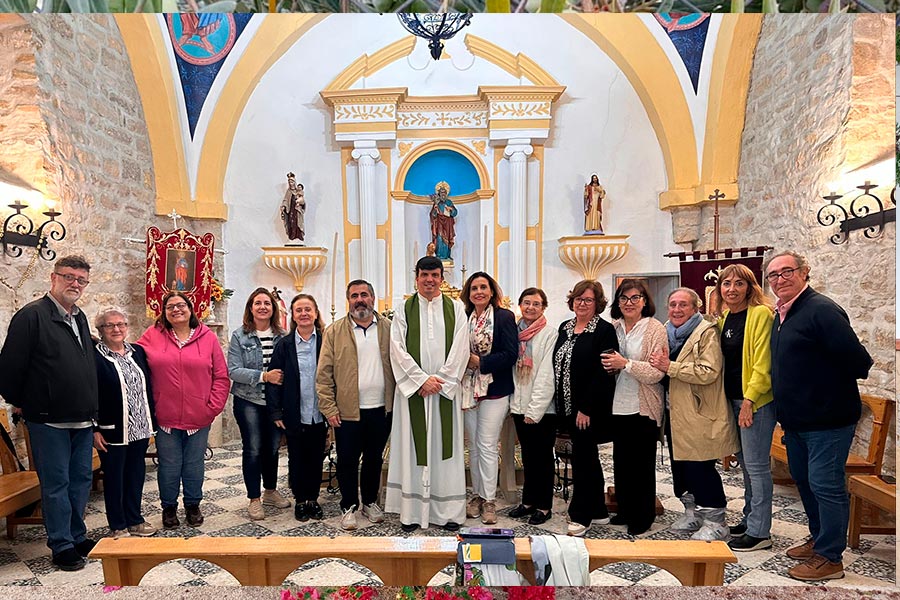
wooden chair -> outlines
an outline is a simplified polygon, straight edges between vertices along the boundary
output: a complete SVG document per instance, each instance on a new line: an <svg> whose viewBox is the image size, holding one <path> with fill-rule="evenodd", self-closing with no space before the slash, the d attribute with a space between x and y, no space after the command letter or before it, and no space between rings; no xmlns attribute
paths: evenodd
<svg viewBox="0 0 900 600"><path fill-rule="evenodd" d="M5 517L7 526L7 538L15 539L18 525L23 524L40 524L42 520L40 509L40 502L41 494L39 481L30 458L30 441L27 435L27 430L22 426L21 430L25 438L29 456L28 470L19 470L17 456L9 449L5 443L0 442L0 466L2 466L2 475L0 475L0 516ZM7 411L0 408L0 425L10 433L10 428Z"/></svg>
<svg viewBox="0 0 900 600"><path fill-rule="evenodd" d="M851 452L846 463L846 470L848 477L852 475L868 475L881 476L884 454L891 421L895 410L895 400L891 398L883 398L862 393L861 398L864 405L868 407L872 414L872 428L870 433L868 450L865 457ZM770 454L772 459L787 466L787 451L782 441L784 433L780 425L776 425L773 435ZM775 483L789 483L793 481L789 478L776 478Z"/></svg>
<svg viewBox="0 0 900 600"><path fill-rule="evenodd" d="M855 475L850 477L849 486L848 486L851 499L848 535L848 545L853 549L859 548L860 534L895 534L895 526L890 526L863 524L866 503L873 505L896 516L896 484L890 484L873 475Z"/></svg>

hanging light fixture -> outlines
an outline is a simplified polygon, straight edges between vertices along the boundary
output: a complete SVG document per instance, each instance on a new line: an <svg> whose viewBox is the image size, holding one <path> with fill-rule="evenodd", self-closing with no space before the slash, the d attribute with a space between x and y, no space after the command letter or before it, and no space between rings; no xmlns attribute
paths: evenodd
<svg viewBox="0 0 900 600"><path fill-rule="evenodd" d="M849 211L837 201L845 196L832 191L822 198L829 202L821 207L817 214L817 219L820 225L827 227L839 224L839 230L829 239L833 244L838 245L845 243L849 238L849 233L854 230L863 229L863 235L869 239L875 239L881 237L887 223L896 221L896 208L890 208L877 196L871 192L877 185L865 181L864 185L856 186L862 193L852 200L849 205ZM889 201L896 206L895 195L897 191L897 186L890 191Z"/></svg>
<svg viewBox="0 0 900 600"><path fill-rule="evenodd" d="M431 55L434 60L439 60L444 47L442 40L450 39L464 27L469 25L472 17L472 13L397 13L403 27L415 36L429 40L429 47Z"/></svg>

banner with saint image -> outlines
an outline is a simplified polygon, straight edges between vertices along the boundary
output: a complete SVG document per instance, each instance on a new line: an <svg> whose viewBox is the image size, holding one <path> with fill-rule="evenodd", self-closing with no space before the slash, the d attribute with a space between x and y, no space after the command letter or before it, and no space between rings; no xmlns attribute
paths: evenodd
<svg viewBox="0 0 900 600"><path fill-rule="evenodd" d="M153 318L158 318L163 308L161 303L164 295L171 291L180 291L190 298L198 318L202 319L209 315L211 308L210 301L212 288L214 235L209 233L199 237L182 228L165 233L154 227L149 227L147 234L147 266L146 293L147 315Z"/></svg>
<svg viewBox="0 0 900 600"><path fill-rule="evenodd" d="M697 292L703 302L701 309L702 314L720 314L719 301L713 295L719 274L726 266L733 264L742 264L748 267L755 275L759 284L763 284L762 272L763 256L768 247L761 246L753 248L736 248L713 251L700 251L675 253L666 256L676 256L679 260L680 266L681 286L690 288Z"/></svg>

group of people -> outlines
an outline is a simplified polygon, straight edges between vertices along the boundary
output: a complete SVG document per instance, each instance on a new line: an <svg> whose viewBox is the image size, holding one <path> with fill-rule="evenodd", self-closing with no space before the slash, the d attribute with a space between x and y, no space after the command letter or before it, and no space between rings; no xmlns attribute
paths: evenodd
<svg viewBox="0 0 900 600"><path fill-rule="evenodd" d="M278 451L284 435L288 453L288 479L297 521L324 518L318 501L328 426L335 432L342 529L357 530L361 518L376 523L397 512L404 532L435 525L455 532L468 517L495 524L501 426L511 414L521 448L524 478L521 500L508 514L537 526L552 518L555 440L561 433L572 440L573 489L567 512L569 536L584 536L594 523L625 526L632 536L648 531L656 518L656 444L667 438L675 494L685 509L670 527L700 540L728 540L734 552L771 548L772 494L769 448L776 420L783 426L790 468L808 517L811 540L786 552L802 562L789 571L800 580L840 578L849 514L843 471L861 406L857 380L865 378L873 361L856 336L843 309L808 286L810 266L800 254L784 251L768 261L764 273L777 300L773 307L750 268L735 263L720 271L715 291L725 310L716 320L704 318L700 296L687 287L668 294L666 323L660 321L645 279L623 279L609 301L598 281L578 281L566 298L574 316L553 329L544 315L549 300L542 289L528 287L518 298L520 318L501 306L501 288L489 274L477 271L466 280L458 303L441 292L444 264L433 255L416 262L416 291L389 320L376 312L373 285L361 279L347 285L348 315L325 328L314 297L300 293L290 303L290 331L282 330L279 303L265 287L254 290L246 302L242 324L231 337L226 359L213 332L198 321L188 297L174 290L165 295L160 319L134 343L128 343L127 313L119 308L103 308L94 320L99 338L92 341L86 318L76 304L89 280L90 266L82 257L65 257L55 263L49 294L16 312L0 356L0 394L27 422L42 490L45 524L54 564L68 570L81 568L91 547L82 518L91 479L91 444L101 453L108 522L113 535L153 535L157 530L140 515L148 439L155 435L163 528L179 527L177 504L182 486L187 525L202 524L203 461L210 424L224 408L230 390L243 444L242 469L251 519L266 519L265 506L288 508L292 503L277 490ZM745 489L742 521L729 527L725 519L726 499L716 460L735 453L743 469ZM598 444L612 441L617 513L609 516ZM384 449L391 439L384 510L378 505ZM467 497L464 454L468 448L472 493ZM610 302L611 322L601 317Z"/></svg>

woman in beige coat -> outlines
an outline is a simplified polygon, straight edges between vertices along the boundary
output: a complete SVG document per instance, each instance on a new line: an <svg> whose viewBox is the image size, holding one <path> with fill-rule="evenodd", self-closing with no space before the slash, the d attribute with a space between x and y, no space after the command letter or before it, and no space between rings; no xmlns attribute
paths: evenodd
<svg viewBox="0 0 900 600"><path fill-rule="evenodd" d="M672 466L674 490L685 506L685 515L671 525L674 530L696 530L691 539L708 540L728 540L729 530L725 523L726 500L721 479L716 467L716 459L732 454L740 449L733 415L724 394L722 365L723 361L717 328L713 323L703 320L700 310L701 302L697 293L688 288L679 288L669 294L667 330L670 354L658 353L651 356L649 363L667 375L670 420L667 428Z"/></svg>

